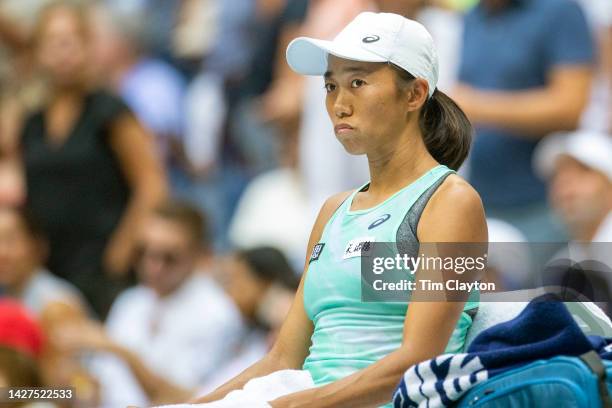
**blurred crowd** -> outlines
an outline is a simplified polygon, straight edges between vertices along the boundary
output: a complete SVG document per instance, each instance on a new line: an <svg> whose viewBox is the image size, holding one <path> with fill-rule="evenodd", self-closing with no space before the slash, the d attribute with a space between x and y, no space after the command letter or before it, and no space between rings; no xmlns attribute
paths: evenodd
<svg viewBox="0 0 612 408"><path fill-rule="evenodd" d="M456 99L477 129L469 158L460 171L480 193L487 213L491 242L612 242L612 1L601 0L0 0L0 386L74 386L78 397L70 405L111 407L183 401L216 387L264 355L287 312L302 271L309 232L319 208L328 195L364 184L368 177L367 158L347 155L336 140L323 101L325 94L322 78L296 76L285 63L284 49L299 34L330 39L361 11L395 12L424 23L436 41L440 61L439 88Z"/></svg>

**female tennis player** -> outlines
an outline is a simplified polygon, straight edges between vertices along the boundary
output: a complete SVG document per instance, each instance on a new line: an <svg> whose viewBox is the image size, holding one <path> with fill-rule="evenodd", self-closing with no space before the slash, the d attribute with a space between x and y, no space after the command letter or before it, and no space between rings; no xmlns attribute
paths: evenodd
<svg viewBox="0 0 612 408"><path fill-rule="evenodd" d="M477 304L473 302L363 302L361 296L361 250L366 242L396 242L399 252L424 242L487 242L487 232L484 213L479 196L469 184L454 173L468 154L472 131L469 121L457 105L436 88L438 62L432 38L423 26L397 14L360 13L332 42L301 37L290 43L287 52L288 63L298 74L323 75L327 94L325 103L338 139L350 154L366 154L369 163L370 181L355 191L336 194L325 202L315 223L309 241L309 255L295 301L271 351L260 361L198 402L218 401L231 391L242 388L249 380L285 369L301 369L309 373L316 387L285 395L268 402L273 407L368 407L388 404L404 371L412 365L442 353L460 351Z"/></svg>

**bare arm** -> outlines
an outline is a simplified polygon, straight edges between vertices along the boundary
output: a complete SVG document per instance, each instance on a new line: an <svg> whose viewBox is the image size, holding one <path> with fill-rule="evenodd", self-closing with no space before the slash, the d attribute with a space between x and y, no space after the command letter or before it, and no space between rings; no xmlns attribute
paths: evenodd
<svg viewBox="0 0 612 408"><path fill-rule="evenodd" d="M116 342L109 337L104 327L98 322L86 320L66 323L65 318L66 312L61 315L62 321L58 323L58 328L53 338L59 350L66 352L71 356L84 350L102 351L114 354L126 364L146 394L153 404L160 404L175 403L186 399L193 394L193 390L183 388L169 381L156 373L148 367L136 353ZM58 360L50 360L54 364L58 364Z"/></svg>
<svg viewBox="0 0 612 408"><path fill-rule="evenodd" d="M325 225L333 213L347 196L350 193L341 193L328 199L321 209L311 233L308 244L306 260L303 275L292 306L280 330L277 340L271 350L263 359L251 366L236 377L221 386L209 394L194 401L200 403L215 401L221 399L231 391L241 388L251 379L269 374L282 369L301 368L303 362L307 355L310 344L310 339L313 329L312 323L305 312L303 301L303 286L307 271L309 256L314 246L319 240Z"/></svg>
<svg viewBox="0 0 612 408"><path fill-rule="evenodd" d="M460 85L451 95L466 113L472 122L478 125L501 127L519 133L527 138L539 138L551 132L575 129L588 100L592 76L591 66L583 65L561 66L554 69L550 75L547 86L535 89L522 91L492 91L478 90L466 85Z"/></svg>
<svg viewBox="0 0 612 408"><path fill-rule="evenodd" d="M612 25L611 25L602 31L600 44L601 64L604 75L608 82L608 89L609 95L612 95ZM612 132L612 113L608 111L608 129Z"/></svg>
<svg viewBox="0 0 612 408"><path fill-rule="evenodd" d="M444 351L464 306L464 302L412 302L407 312L404 327L404 336L402 346L382 359L366 368L331 384L282 397L270 403L274 408L283 407L349 407L353 408L377 406L388 402L404 371L412 365L440 354ZM477 193L466 183L455 176L451 176L434 195L427 206L419 224L418 233L420 242L487 242L487 233L483 208Z"/></svg>
<svg viewBox="0 0 612 408"><path fill-rule="evenodd" d="M113 125L110 142L112 148L119 160L120 166L131 189L131 195L128 205L120 223L114 232L106 250L105 263L109 271L114 274L121 275L127 271L135 246L135 237L143 220L154 206L158 204L167 194L167 187L163 168L157 157L152 138L132 115L127 114L120 117Z"/></svg>
<svg viewBox="0 0 612 408"><path fill-rule="evenodd" d="M174 403L185 400L193 394L193 390L189 389L183 388L167 380L163 377L157 374L144 364L140 357L128 349L116 343L111 343L108 348L108 351L113 353L125 362L153 404L165 404Z"/></svg>

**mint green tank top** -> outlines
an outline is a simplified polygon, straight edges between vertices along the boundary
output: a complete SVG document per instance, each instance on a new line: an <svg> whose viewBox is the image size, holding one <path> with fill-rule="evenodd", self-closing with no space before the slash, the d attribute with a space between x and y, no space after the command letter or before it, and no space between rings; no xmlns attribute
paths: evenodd
<svg viewBox="0 0 612 408"><path fill-rule="evenodd" d="M402 342L404 321L409 302L361 302L361 260L359 254L355 255L355 244L366 238L378 242L398 242L398 238L404 244L418 243L416 236L416 225L427 200L446 177L453 172L445 166L439 165L430 170L414 182L394 194L382 203L372 208L351 211L350 207L356 193L363 190L364 186L349 196L335 212L326 225L319 243L323 245L313 251L304 286L304 304L307 314L315 325L309 354L302 368L309 371L316 385L323 385L340 379L366 367L399 348ZM458 352L462 350L467 332L472 322L471 316L478 304L477 296L466 303L464 310L446 348L446 352ZM408 227L413 231L401 232Z"/></svg>

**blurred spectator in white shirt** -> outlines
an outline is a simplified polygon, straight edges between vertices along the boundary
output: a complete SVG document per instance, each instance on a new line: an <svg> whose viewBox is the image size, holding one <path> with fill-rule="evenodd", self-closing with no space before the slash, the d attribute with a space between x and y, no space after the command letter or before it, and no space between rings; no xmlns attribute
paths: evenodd
<svg viewBox="0 0 612 408"><path fill-rule="evenodd" d="M168 403L182 400L190 395L190 390L203 383L208 376L216 372L220 364L232 356L245 327L239 310L212 278L195 269L202 253L210 249L204 218L193 206L178 202L170 202L158 208L150 217L141 235L141 254L137 267L140 285L127 290L115 301L104 328L93 323L74 327L61 334L66 349L103 351L108 353L91 360L92 371L99 379L102 389L102 405L108 407Z"/></svg>

